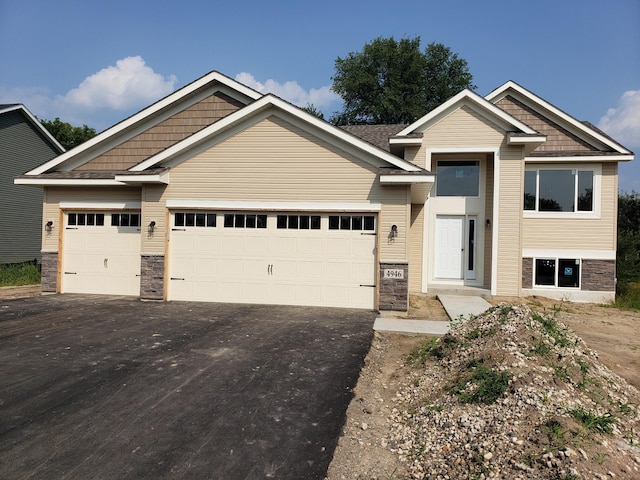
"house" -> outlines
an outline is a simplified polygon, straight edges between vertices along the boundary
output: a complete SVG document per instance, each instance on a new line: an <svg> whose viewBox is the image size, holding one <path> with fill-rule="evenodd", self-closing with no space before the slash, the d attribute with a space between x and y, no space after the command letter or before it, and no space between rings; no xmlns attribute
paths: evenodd
<svg viewBox="0 0 640 480"><path fill-rule="evenodd" d="M42 239L43 291L135 295L148 299L279 304L407 310L409 293L471 287L490 295L515 297L536 294L582 301L601 301L613 298L615 289L617 162L633 160L632 153L594 127L578 121L512 81L483 97L466 89L411 125L336 127L272 95L261 94L214 71L67 152L15 179L17 184L44 188L44 221L53 225Z"/></svg>
<svg viewBox="0 0 640 480"><path fill-rule="evenodd" d="M0 163L2 170L0 177L0 264L18 263L40 259L42 228L42 190L18 185L14 185L14 177L22 174L66 151L23 104L0 104Z"/></svg>

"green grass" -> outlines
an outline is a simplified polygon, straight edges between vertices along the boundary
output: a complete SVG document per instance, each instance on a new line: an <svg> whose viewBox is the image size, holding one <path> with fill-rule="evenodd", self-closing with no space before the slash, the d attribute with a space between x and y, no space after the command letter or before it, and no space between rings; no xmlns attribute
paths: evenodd
<svg viewBox="0 0 640 480"><path fill-rule="evenodd" d="M556 344L561 347L566 347L569 343L568 339L566 335L566 331L559 326L556 320L553 316L548 315L544 315L537 312L532 312L532 318L537 321L540 322L546 334L553 338L554 338Z"/></svg>
<svg viewBox="0 0 640 480"><path fill-rule="evenodd" d="M621 309L640 310L640 282L620 282L618 285L618 291L613 306Z"/></svg>
<svg viewBox="0 0 640 480"><path fill-rule="evenodd" d="M613 426L615 422L615 417L609 412L603 415L599 415L586 409L581 406L569 410L569 414L585 428L591 430L595 430L601 433L606 433L611 434L613 431Z"/></svg>
<svg viewBox="0 0 640 480"><path fill-rule="evenodd" d="M468 374L460 378L450 386L450 392L456 395L462 403L483 404L489 405L494 403L507 390L512 373L504 371L499 372L488 368L483 364L482 360L472 359L467 363ZM474 384L474 387L467 392L469 383Z"/></svg>
<svg viewBox="0 0 640 480"><path fill-rule="evenodd" d="M25 263L21 264L0 265L0 287L5 286L15 286L39 284L41 280L40 272L37 266L32 263Z"/></svg>

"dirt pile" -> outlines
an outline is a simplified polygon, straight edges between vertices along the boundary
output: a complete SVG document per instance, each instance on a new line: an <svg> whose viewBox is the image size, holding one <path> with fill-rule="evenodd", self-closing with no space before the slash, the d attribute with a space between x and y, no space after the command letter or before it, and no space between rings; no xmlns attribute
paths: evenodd
<svg viewBox="0 0 640 480"><path fill-rule="evenodd" d="M441 479L476 478L545 479L640 478L640 413L637 403L640 398L638 391L602 364L585 343L553 314L542 315L523 305L501 304L475 319L454 325L449 334L420 344L409 356L414 366L404 387L396 394L388 424L388 433L380 439L380 444L398 456L400 462L394 478Z"/></svg>

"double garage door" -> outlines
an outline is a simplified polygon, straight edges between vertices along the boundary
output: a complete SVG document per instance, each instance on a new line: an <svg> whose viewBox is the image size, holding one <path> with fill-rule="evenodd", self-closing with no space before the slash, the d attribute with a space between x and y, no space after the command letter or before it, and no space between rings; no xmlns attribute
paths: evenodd
<svg viewBox="0 0 640 480"><path fill-rule="evenodd" d="M375 298L376 216L369 214L322 214L262 212L176 211L170 213L170 223L168 275L168 299L175 300L325 306L360 308L374 308Z"/></svg>
<svg viewBox="0 0 640 480"><path fill-rule="evenodd" d="M371 308L375 307L376 249L376 216L370 213L323 213L237 212L196 210L170 212L166 272L167 299L174 300ZM66 212L61 272L63 292L140 295L141 237L140 212Z"/></svg>

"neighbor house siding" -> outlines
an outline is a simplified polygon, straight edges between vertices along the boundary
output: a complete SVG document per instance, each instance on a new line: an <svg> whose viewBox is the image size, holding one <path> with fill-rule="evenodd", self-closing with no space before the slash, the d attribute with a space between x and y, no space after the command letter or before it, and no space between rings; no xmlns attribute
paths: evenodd
<svg viewBox="0 0 640 480"><path fill-rule="evenodd" d="M0 115L0 163L2 170L0 177L0 264L28 261L40 258L41 243L40 239L43 228L42 217L42 188L13 184L14 178L57 156L60 152L52 146L50 140L30 122L20 110L13 110Z"/></svg>
<svg viewBox="0 0 640 480"><path fill-rule="evenodd" d="M498 216L497 225L494 219L493 229L498 228L498 234L496 272L496 294L502 296L519 296L521 281L521 256L522 240L521 236L523 175L524 167L521 148L504 146L500 151L499 168Z"/></svg>
<svg viewBox="0 0 640 480"><path fill-rule="evenodd" d="M383 204L378 226L381 246L380 258L388 260L406 260L406 244L408 220L408 186L383 187L379 184L377 172L378 168L276 116L270 116L171 169L171 182L158 201L162 208L169 199L316 202L367 202ZM387 234L395 223L402 233L392 242L388 241ZM143 251L159 251L159 243L143 244ZM144 211L159 213L159 206L147 206L145 201Z"/></svg>
<svg viewBox="0 0 640 480"><path fill-rule="evenodd" d="M58 251L60 238L60 233L64 228L62 224L62 215L60 209L60 202L71 201L87 203L95 203L96 207L95 210L100 209L99 202L122 202L126 201L135 202L141 202L140 189L125 187L120 188L98 187L79 187L75 188L63 187L46 187L44 194L44 205L43 209L44 221L53 220L53 228L50 234L46 232L42 237L42 251L53 252Z"/></svg>
<svg viewBox="0 0 640 480"><path fill-rule="evenodd" d="M616 246L617 184L617 164L603 164L601 180L601 213L600 218L592 219L568 218L523 218L523 248L557 248L562 245L572 249L615 250Z"/></svg>
<svg viewBox="0 0 640 480"><path fill-rule="evenodd" d="M157 153L188 137L194 133L241 108L243 104L221 93L218 92L163 121L106 153L77 168L76 170L122 170L127 169L143 161Z"/></svg>

